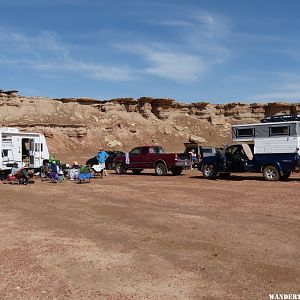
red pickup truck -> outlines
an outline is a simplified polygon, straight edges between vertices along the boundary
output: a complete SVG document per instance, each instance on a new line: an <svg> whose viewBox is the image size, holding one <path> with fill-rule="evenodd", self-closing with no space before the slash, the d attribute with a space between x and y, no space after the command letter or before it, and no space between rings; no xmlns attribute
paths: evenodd
<svg viewBox="0 0 300 300"><path fill-rule="evenodd" d="M124 174L127 170L131 170L135 174L139 174L145 169L155 169L156 175L166 175L168 171L171 171L173 175L180 175L183 169L187 169L191 167L191 162L188 154L180 154L170 153L166 154L161 146L144 146L140 147L137 147L133 149L128 153L124 155L118 155L114 160L116 174Z"/></svg>

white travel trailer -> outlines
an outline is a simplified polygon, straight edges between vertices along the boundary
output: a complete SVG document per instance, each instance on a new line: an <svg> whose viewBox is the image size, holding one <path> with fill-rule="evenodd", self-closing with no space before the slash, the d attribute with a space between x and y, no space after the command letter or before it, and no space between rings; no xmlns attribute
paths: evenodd
<svg viewBox="0 0 300 300"><path fill-rule="evenodd" d="M254 154L272 154L276 153L280 154L285 153L296 153L300 154L300 121L276 121L274 122L270 122L254 124L236 125L232 126L232 138L234 142L243 142L250 143L254 144Z"/></svg>
<svg viewBox="0 0 300 300"><path fill-rule="evenodd" d="M23 167L29 169L36 169L40 168L43 164L43 160L49 160L49 153L45 137L42 133L37 133L21 132L16 128L8 128L2 127L0 130L0 151L1 155L0 160L0 171L6 171L11 169L13 163L17 163L19 167Z"/></svg>

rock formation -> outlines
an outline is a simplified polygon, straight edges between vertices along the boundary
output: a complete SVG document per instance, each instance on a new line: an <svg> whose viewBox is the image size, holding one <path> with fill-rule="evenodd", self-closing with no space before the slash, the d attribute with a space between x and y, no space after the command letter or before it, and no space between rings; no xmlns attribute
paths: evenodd
<svg viewBox="0 0 300 300"><path fill-rule="evenodd" d="M55 99L44 97L31 97L19 96L16 91L6 91L0 90L0 126L17 127L21 130L43 132L48 140L50 151L55 154L64 155L70 153L88 156L96 152L101 145L108 149L128 150L137 145L158 143L163 145L169 151L182 151L184 142L196 139L206 145L214 145L218 146L231 141L231 124L237 124L259 122L260 119L277 114L298 114L300 110L300 104L279 102L273 103L259 103L249 104L241 103L213 104L205 102L191 103L181 103L171 99L157 99L149 97L142 97L138 99L128 98L122 98L107 100L100 100L88 98L65 98Z"/></svg>

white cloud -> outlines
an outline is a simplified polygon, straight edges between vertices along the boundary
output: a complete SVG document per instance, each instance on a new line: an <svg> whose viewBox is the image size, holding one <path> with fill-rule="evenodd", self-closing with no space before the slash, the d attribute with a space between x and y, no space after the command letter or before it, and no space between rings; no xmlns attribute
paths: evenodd
<svg viewBox="0 0 300 300"><path fill-rule="evenodd" d="M42 31L36 35L27 35L23 33L10 30L3 28L2 30L0 27L0 48L2 53L6 53L9 57L13 55L17 57L21 55L24 57L42 57L48 55L65 55L68 51L70 45L60 40L57 35L53 32L49 31Z"/></svg>
<svg viewBox="0 0 300 300"><path fill-rule="evenodd" d="M231 56L230 50L224 46L222 40L226 35L229 30L227 23L223 19L201 11L182 11L173 18L166 18L164 21L156 22L152 25L170 29L165 36L156 38L151 41L149 40L143 43L133 40L129 45L128 41L121 43L114 44L116 49L134 54L143 59L144 64L141 68L140 73L142 73L184 83L198 80L212 68L217 65L224 64ZM170 36L177 37L170 40Z"/></svg>
<svg viewBox="0 0 300 300"><path fill-rule="evenodd" d="M2 50L2 54L0 57L0 64L5 65L9 65L20 68L29 68L46 72L71 72L80 74L83 76L92 78L98 80L130 80L134 78L134 72L127 66L109 65L91 62L87 62L80 60L76 60L71 54L72 46L61 41L54 32L45 31L35 36L31 36L12 31L2 30L0 28L0 50ZM45 76L48 74L43 74L40 76Z"/></svg>
<svg viewBox="0 0 300 300"><path fill-rule="evenodd" d="M215 66L225 63L230 58L230 52L223 44L223 36L228 27L225 21L220 17L201 11L183 11L173 7L172 18L166 18L164 22L153 23L152 26L159 26L164 28L164 34L150 37L146 42L144 30L140 34L125 34L121 29L118 33L114 31L113 40L122 40L124 36L123 42L116 43L101 40L101 46L108 48L114 46L118 56L114 63L109 63L99 58L92 61L84 57L85 53L74 55L74 45L70 45L53 32L49 31L43 31L35 35L31 35L0 28L0 64L8 64L20 67L30 68L44 72L72 72L99 80L127 80L136 79L142 76L148 76L161 78L182 83L197 81ZM125 60L124 51L131 54L125 63L120 63L118 58ZM81 45L83 51L85 46ZM89 41L85 42L89 45Z"/></svg>
<svg viewBox="0 0 300 300"><path fill-rule="evenodd" d="M252 99L250 100L261 101L284 101L300 101L300 91L290 92L285 92L281 91L283 92L265 93L263 93L250 98Z"/></svg>
<svg viewBox="0 0 300 300"><path fill-rule="evenodd" d="M56 77L52 74L47 74L47 72L59 73L63 72L76 73L83 75L81 76L92 78L98 80L108 80L112 81L125 80L131 80L136 79L136 75L134 71L130 68L125 66L121 67L117 66L107 66L99 64L89 63L74 60L69 58L64 60L48 61L41 61L26 59L9 59L4 57L0 57L0 65L9 65L20 68L29 68L37 70L44 72L40 77Z"/></svg>
<svg viewBox="0 0 300 300"><path fill-rule="evenodd" d="M250 98L253 100L274 101L300 101L300 79L296 82L284 82L284 78L290 78L295 76L292 74L284 74L281 79L282 84L281 82L280 88L274 86L269 88L270 89L274 90L271 92L267 92L256 95Z"/></svg>
<svg viewBox="0 0 300 300"><path fill-rule="evenodd" d="M62 71L67 72L73 72L80 73L86 77L93 78L99 80L109 80L113 81L124 80L132 80L135 76L131 69L126 67L112 66L107 66L99 64L89 63L74 60L70 58L60 63L56 62L35 64L33 68L44 71L53 71L58 72Z"/></svg>
<svg viewBox="0 0 300 300"><path fill-rule="evenodd" d="M152 66L145 69L145 73L156 75L162 77L179 81L186 81L195 80L204 73L208 66L201 57L194 56L180 53L174 53L151 51L147 51L146 58L148 61L152 62Z"/></svg>
<svg viewBox="0 0 300 300"><path fill-rule="evenodd" d="M147 66L140 70L140 73L161 77L177 81L193 81L197 79L206 69L207 65L202 59L202 58L196 55L191 55L174 51L172 52L168 49L163 48L165 45L157 45L115 45L120 49L125 50L129 52L137 54L143 57L148 66Z"/></svg>

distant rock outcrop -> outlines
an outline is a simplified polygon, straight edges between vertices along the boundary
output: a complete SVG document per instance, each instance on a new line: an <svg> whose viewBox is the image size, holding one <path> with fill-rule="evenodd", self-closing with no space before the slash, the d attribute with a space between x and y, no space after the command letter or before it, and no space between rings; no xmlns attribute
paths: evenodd
<svg viewBox="0 0 300 300"><path fill-rule="evenodd" d="M0 126L7 126L18 127L23 130L43 132L48 140L51 152L58 153L81 152L92 153L98 149L100 145L113 149L128 150L136 145L158 143L173 151L183 151L183 142L190 140L204 144L217 145L230 142L231 136L230 128L232 124L237 124L259 122L262 118L280 114L300 114L300 103L287 103L283 102L267 103L255 103L251 104L243 103L212 104L207 102L187 103L177 102L173 99L142 97L138 99L128 98L119 98L108 100L100 100L88 98L67 98L53 99L46 97L29 97L19 96L16 91L6 91L0 90Z"/></svg>

